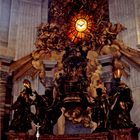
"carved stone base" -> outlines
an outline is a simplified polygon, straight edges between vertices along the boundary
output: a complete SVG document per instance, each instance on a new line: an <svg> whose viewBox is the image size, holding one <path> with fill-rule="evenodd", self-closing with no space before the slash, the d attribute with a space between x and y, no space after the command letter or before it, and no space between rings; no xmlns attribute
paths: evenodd
<svg viewBox="0 0 140 140"><path fill-rule="evenodd" d="M8 133L7 134L7 140L29 140L29 135L25 133L18 133L10 132Z"/></svg>
<svg viewBox="0 0 140 140"><path fill-rule="evenodd" d="M132 137L131 133L131 129L121 129L117 130L113 130L108 132L104 132L89 134L77 134L71 135L73 134L69 135L44 135L39 137L39 140L52 140L50 139L57 140L138 140L138 137ZM23 133L7 133L7 140L37 140L37 138L35 136L31 136L27 134Z"/></svg>

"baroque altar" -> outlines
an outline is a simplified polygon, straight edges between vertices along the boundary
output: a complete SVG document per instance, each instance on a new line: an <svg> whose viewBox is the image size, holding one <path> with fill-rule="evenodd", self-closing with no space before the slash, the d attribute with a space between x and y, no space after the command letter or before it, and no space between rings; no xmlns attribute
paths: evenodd
<svg viewBox="0 0 140 140"><path fill-rule="evenodd" d="M100 135L104 135L105 139L109 139L110 134L115 140L119 135L119 129L126 129L127 133L123 132L131 137L129 133L133 132L128 130L135 130L134 133L138 133L138 129L136 129L136 125L131 121L130 112L133 106L132 90L121 79L123 76L127 78L130 73L125 69L129 69L129 65L122 58L122 56L133 63L132 64L140 68L139 58L140 52L127 47L123 42L117 38L118 34L126 29L121 23L113 24L109 20L107 0L103 2L94 0L78 1L61 0L61 2L54 0L50 3L49 14L50 21L46 24L40 24L37 28L37 37L35 43L36 50L35 50L30 54L11 64L11 71L15 72L14 79L16 81L22 77L29 76L33 78L37 76L45 88L45 92L44 95L40 95L36 90L32 89L31 81L24 79L23 83L24 89L20 92L16 102L11 106L14 113L13 119L8 130L12 130L17 133L27 133L31 128L32 123L39 128L36 132L38 138L44 139L43 135L52 135L54 126L58 122L59 117L63 116L74 124L81 123L86 128L91 128L92 137L98 137L98 133L101 132ZM31 104L35 106L36 112L33 114L30 109ZM74 138L76 136L70 136Z"/></svg>

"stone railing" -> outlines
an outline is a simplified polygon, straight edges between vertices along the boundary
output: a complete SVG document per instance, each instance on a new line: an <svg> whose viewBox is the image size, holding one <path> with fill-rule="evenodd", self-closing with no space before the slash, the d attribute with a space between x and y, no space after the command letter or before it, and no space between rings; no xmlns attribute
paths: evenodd
<svg viewBox="0 0 140 140"><path fill-rule="evenodd" d="M113 130L108 132L104 132L89 134L77 134L61 135L44 135L39 137L39 140L138 140L138 137L136 136L132 136L132 129L120 129L118 130ZM32 136L24 133L7 133L7 140L37 140L36 136Z"/></svg>

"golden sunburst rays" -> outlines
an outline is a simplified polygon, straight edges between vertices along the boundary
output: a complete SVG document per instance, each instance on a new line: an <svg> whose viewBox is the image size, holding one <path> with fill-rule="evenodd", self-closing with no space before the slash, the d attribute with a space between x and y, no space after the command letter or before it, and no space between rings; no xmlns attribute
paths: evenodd
<svg viewBox="0 0 140 140"><path fill-rule="evenodd" d="M78 13L80 14L76 14L71 17L69 21L69 25L68 34L67 32L68 37L71 41L75 43L79 41L84 39L85 35L91 33L89 32L94 31L95 26L93 18L94 17L90 15L82 12Z"/></svg>

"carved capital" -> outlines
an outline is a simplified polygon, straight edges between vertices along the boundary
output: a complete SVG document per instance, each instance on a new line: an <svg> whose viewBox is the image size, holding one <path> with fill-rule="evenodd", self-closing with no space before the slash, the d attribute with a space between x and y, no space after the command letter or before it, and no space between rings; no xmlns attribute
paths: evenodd
<svg viewBox="0 0 140 140"><path fill-rule="evenodd" d="M102 55L104 56L100 56L98 59L101 64L102 64L103 70L102 76L101 76L104 82L110 82L112 78L112 56L110 55Z"/></svg>
<svg viewBox="0 0 140 140"><path fill-rule="evenodd" d="M6 81L7 77L9 74L9 67L12 59L10 57L8 58L9 57L0 56L0 77L1 81Z"/></svg>

